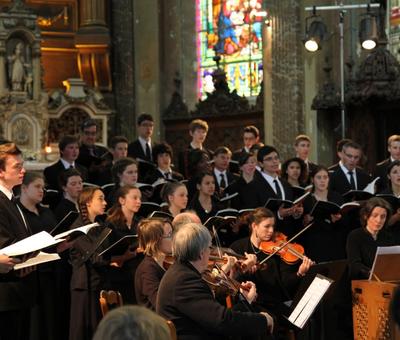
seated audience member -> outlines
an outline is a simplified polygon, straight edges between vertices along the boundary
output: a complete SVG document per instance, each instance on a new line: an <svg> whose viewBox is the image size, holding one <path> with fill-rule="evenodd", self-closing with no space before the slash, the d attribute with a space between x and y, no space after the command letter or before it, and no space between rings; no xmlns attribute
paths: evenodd
<svg viewBox="0 0 400 340"><path fill-rule="evenodd" d="M173 152L171 146L164 142L154 146L153 151L153 156L154 162L158 165L154 170L150 171L146 174L144 182L150 184L152 184L156 181L161 178L163 179L170 180L180 181L184 179L182 175L177 172L172 170L171 166L171 162L173 158Z"/></svg>
<svg viewBox="0 0 400 340"><path fill-rule="evenodd" d="M119 188L115 195L116 201L114 205L110 208L106 221L108 227L112 228L112 233L109 238L111 244L116 242L125 236L138 234L138 224L140 219L137 215L141 205L141 193L139 189L132 185L127 184ZM111 256L111 262L113 265L108 269L107 280L105 284L108 289L120 291L124 304L136 304L134 292L134 275L137 267L142 260L143 256L137 254L137 249L128 247L123 255Z"/></svg>
<svg viewBox="0 0 400 340"><path fill-rule="evenodd" d="M278 152L273 146L265 145L258 151L257 158L259 163L262 168L261 176L256 176L251 185L256 201L256 206L251 208L264 206L270 198L275 199L281 199L293 201L293 194L290 186L279 178L278 173L279 173L280 159ZM282 232L289 238L295 234L299 226L294 219L298 219L300 222L300 218L303 212L303 207L300 205L287 208L280 206L277 212L277 230Z"/></svg>
<svg viewBox="0 0 400 340"><path fill-rule="evenodd" d="M179 154L179 169L185 178L189 178L193 176L190 172L190 153L194 150L203 150L208 156L210 160L212 157L212 152L204 148L204 144L209 128L207 122L203 120L199 119L194 119L189 125L189 133L192 139L187 149Z"/></svg>
<svg viewBox="0 0 400 340"><path fill-rule="evenodd" d="M79 155L79 143L78 139L74 136L66 135L60 141L58 145L60 153L60 157L59 161L52 165L44 169L44 175L47 189L57 190L61 192L62 188L60 187L59 182L60 174L64 172L69 169L73 168L79 171L83 181L87 180L88 173L85 167L75 162Z"/></svg>
<svg viewBox="0 0 400 340"><path fill-rule="evenodd" d="M391 163L397 160L400 160L400 135L393 135L389 137L387 142L388 146L389 157L383 161L377 164L374 171L374 178L379 177L379 179L376 184L377 186L377 192L382 191L388 187L388 179L387 181L388 168Z"/></svg>
<svg viewBox="0 0 400 340"><path fill-rule="evenodd" d="M307 174L310 174L316 170L317 164L313 163L309 161L309 157L311 145L311 139L308 135L301 134L296 137L294 146L296 153L296 157L302 159L304 162L306 166L307 172Z"/></svg>
<svg viewBox="0 0 400 340"><path fill-rule="evenodd" d="M57 206L54 212L58 222L62 220L70 211L74 211L78 212L78 200L83 188L82 182L82 178L80 174L76 169L70 169L61 174L60 179L60 184L63 193L63 197ZM66 231L64 230L59 230L59 232Z"/></svg>
<svg viewBox="0 0 400 340"><path fill-rule="evenodd" d="M75 162L85 167L88 171L88 182L98 185L102 185L107 183L102 183L101 173L105 170L112 160L111 155L107 148L96 144L98 129L97 122L93 119L88 119L81 124L81 144L79 150L79 155Z"/></svg>
<svg viewBox="0 0 400 340"><path fill-rule="evenodd" d="M168 203L167 213L171 214L172 217L176 217L179 214L186 209L188 201L188 194L186 186L182 183L178 182L171 182L165 184L161 192L162 201Z"/></svg>
<svg viewBox="0 0 400 340"><path fill-rule="evenodd" d="M233 152L232 156L232 160L239 161L241 157L243 157L245 154L250 152L251 147L259 142L259 132L258 128L252 125L251 125L244 127L243 134L243 147L240 149Z"/></svg>
<svg viewBox="0 0 400 340"><path fill-rule="evenodd" d="M370 176L363 170L357 167L362 156L362 150L360 145L354 142L348 142L342 146L342 158L337 168L330 173L329 189L337 192L342 195L351 190L363 190L371 180Z"/></svg>
<svg viewBox="0 0 400 340"><path fill-rule="evenodd" d="M224 195L224 189L234 182L239 177L235 174L234 174L229 171L229 165L231 158L232 153L227 147L223 146L217 148L214 152L213 160L214 162L214 166L213 171L217 196L222 198Z"/></svg>
<svg viewBox="0 0 400 340"><path fill-rule="evenodd" d="M91 340L95 330L101 318L101 313L99 299L99 295L104 283L109 263L99 256L99 252L105 249L103 242L106 229L102 226L91 228L87 233L75 239L70 250L70 259L72 267L72 275L70 284L71 294L71 304L70 323L69 340ZM71 228L77 227L95 222L97 217L103 215L106 207L106 203L103 192L99 188L89 187L84 188L79 198L79 204L80 216Z"/></svg>
<svg viewBox="0 0 400 340"><path fill-rule="evenodd" d="M138 162L132 158L128 157L126 158L122 158L115 162L111 170L112 172L112 178L115 185L109 192L106 198L107 202L110 207L113 206L116 201L115 195L119 188L128 185L136 185L138 178Z"/></svg>
<svg viewBox="0 0 400 340"><path fill-rule="evenodd" d="M135 274L135 283L134 285L137 303L155 311L156 305L157 295L159 284L169 264L165 264L166 256L171 256L172 252L172 247L171 243L173 230L170 222L166 220L152 219L141 220L139 227L139 245L145 255L144 259L139 265Z"/></svg>
<svg viewBox="0 0 400 340"><path fill-rule="evenodd" d="M154 128L154 118L149 114L143 113L138 116L137 121L137 128L138 138L133 142L129 144L128 149L128 156L132 158L139 159L149 162L153 162L152 155L152 142L151 140Z"/></svg>
<svg viewBox="0 0 400 340"><path fill-rule="evenodd" d="M115 136L111 138L109 146L110 152L112 156L112 162L109 162L99 176L101 177L101 183L105 183L108 184L112 183L112 174L111 169L115 162L120 159L127 157L128 141L127 137L121 136ZM107 196L106 190L105 192L106 196Z"/></svg>
<svg viewBox="0 0 400 340"><path fill-rule="evenodd" d="M110 311L101 321L92 340L165 340L170 340L171 338L170 332L165 319L148 309L140 306L123 306Z"/></svg>
<svg viewBox="0 0 400 340"><path fill-rule="evenodd" d="M360 218L362 227L354 230L348 236L346 249L350 268L350 278L353 280L368 279L376 253L377 247L388 246L393 246L397 243L389 232L384 228L386 223L390 217L391 209L388 203L381 198L373 197L367 201L360 211Z"/></svg>
<svg viewBox="0 0 400 340"><path fill-rule="evenodd" d="M301 158L295 157L287 160L282 164L281 171L281 177L289 184L293 187L305 187L309 178L309 176L305 162ZM313 172L316 170L317 166L313 168Z"/></svg>
<svg viewBox="0 0 400 340"><path fill-rule="evenodd" d="M202 273L207 269L210 255L211 235L205 227L197 224L190 223L180 227L174 234L172 242L173 253L176 259L174 263L166 272L160 282L157 299L157 312L163 317L173 322L176 328L178 338L182 340L191 339L216 339L231 335L248 337L255 336L265 336L273 327L273 321L270 315L266 313L241 312L227 308L217 302L207 283L202 278ZM255 287L253 284L248 292L242 292L246 299L251 303L255 296Z"/></svg>
<svg viewBox="0 0 400 340"><path fill-rule="evenodd" d="M215 196L215 182L214 177L212 173L203 173L196 178L196 182L197 192L193 198L189 205L189 209L194 210L199 217L203 224L207 219L215 215L221 207L218 201Z"/></svg>

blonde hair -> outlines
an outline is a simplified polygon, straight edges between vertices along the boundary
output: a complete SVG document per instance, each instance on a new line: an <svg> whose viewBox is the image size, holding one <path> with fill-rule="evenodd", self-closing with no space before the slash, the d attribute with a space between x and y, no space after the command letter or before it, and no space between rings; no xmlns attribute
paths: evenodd
<svg viewBox="0 0 400 340"><path fill-rule="evenodd" d="M162 240L164 232L163 226L167 223L171 223L166 220L151 218L153 219L145 219L140 222L138 227L139 241L139 245L143 250L146 255L150 256L154 256L160 253L160 241Z"/></svg>

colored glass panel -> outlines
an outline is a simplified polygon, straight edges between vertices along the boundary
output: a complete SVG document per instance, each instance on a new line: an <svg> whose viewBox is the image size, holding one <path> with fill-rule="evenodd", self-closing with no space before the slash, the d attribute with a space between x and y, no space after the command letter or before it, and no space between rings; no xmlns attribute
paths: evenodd
<svg viewBox="0 0 400 340"><path fill-rule="evenodd" d="M216 63L213 59L217 52L221 57L221 66L227 74L227 78L230 90L236 89L239 95L248 96L258 96L262 79L262 27L263 17L256 15L262 11L262 0L197 0L197 35L198 75L198 88L200 97L205 97L206 92L212 92L213 86L211 74L216 67Z"/></svg>

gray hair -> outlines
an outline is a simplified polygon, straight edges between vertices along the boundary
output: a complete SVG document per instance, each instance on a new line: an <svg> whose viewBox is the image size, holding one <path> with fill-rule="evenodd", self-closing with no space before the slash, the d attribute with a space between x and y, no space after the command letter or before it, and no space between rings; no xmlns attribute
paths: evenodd
<svg viewBox="0 0 400 340"><path fill-rule="evenodd" d="M179 229L182 225L184 225L188 223L201 223L200 219L197 214L194 210L187 210L183 212L176 215L172 222L173 226L175 230Z"/></svg>
<svg viewBox="0 0 400 340"><path fill-rule="evenodd" d="M151 340L155 339L160 340L171 340L170 332L165 319L164 319L152 311L142 306L124 306L115 309L106 314L99 324L92 340Z"/></svg>
<svg viewBox="0 0 400 340"><path fill-rule="evenodd" d="M200 224L192 223L188 223L181 226L176 232L173 237L172 244L172 250L175 257L177 261L181 262L190 261L195 261L199 259L201 252L208 248L211 243L211 237L210 233L206 227Z"/></svg>

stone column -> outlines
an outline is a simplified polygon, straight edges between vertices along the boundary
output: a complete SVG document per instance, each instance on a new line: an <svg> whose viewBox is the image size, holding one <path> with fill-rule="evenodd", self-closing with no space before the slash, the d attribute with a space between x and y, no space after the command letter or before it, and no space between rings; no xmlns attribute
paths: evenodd
<svg viewBox="0 0 400 340"><path fill-rule="evenodd" d="M41 63L40 59L41 55L40 50L40 44L38 44L33 46L32 51L32 61L33 89L33 99L35 100L39 100L40 96L41 88Z"/></svg>
<svg viewBox="0 0 400 340"><path fill-rule="evenodd" d="M106 26L105 15L105 0L80 0L80 17L81 15L80 25L81 27L90 26Z"/></svg>
<svg viewBox="0 0 400 340"><path fill-rule="evenodd" d="M134 49L133 28L134 24L133 15L133 0L112 0L111 18L113 35L118 38L113 39L113 47L111 51L113 55L113 78L114 100L116 112L115 120L112 125L115 129L115 134L120 134L125 136L130 140L134 139L136 127L135 118L135 89L134 76L136 72L134 68Z"/></svg>
<svg viewBox="0 0 400 340"><path fill-rule="evenodd" d="M0 53L0 97L4 95L6 93L7 89L6 75L5 64L5 58L3 53Z"/></svg>
<svg viewBox="0 0 400 340"><path fill-rule="evenodd" d="M159 13L159 0L133 0L134 12L134 39L135 61L135 84L137 84L135 89L136 105L136 116L143 112L150 114L154 117L155 126L153 138L156 141L160 139L160 127L161 123L160 110L160 81L161 77L160 68L160 36ZM180 59L180 56L175 57Z"/></svg>

